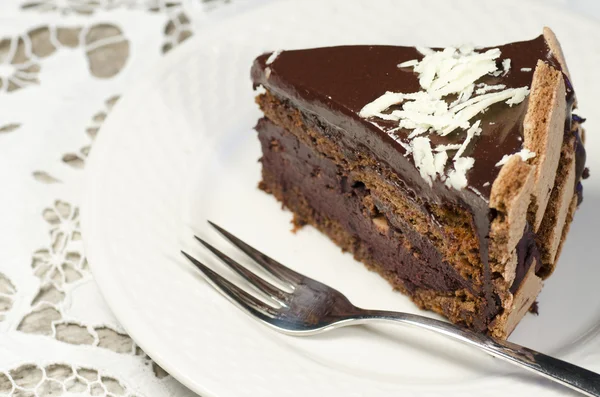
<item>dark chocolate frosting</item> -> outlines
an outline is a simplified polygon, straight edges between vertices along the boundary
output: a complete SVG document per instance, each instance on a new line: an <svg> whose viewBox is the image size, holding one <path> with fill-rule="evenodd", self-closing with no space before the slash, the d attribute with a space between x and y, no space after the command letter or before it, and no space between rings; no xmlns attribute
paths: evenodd
<svg viewBox="0 0 600 397"><path fill-rule="evenodd" d="M379 148L377 142L363 142L378 155L396 156L405 154L405 149L388 135L388 131L398 126L398 122L377 120L379 128L368 121L357 116L363 107L388 91L408 93L421 91L417 76L411 68L397 68L399 63L409 60L424 58L414 47L380 46L341 46L282 52L268 67L266 62L270 54L265 54L257 59L252 75L255 84L264 85L273 91L283 93L310 110L319 112L326 108L329 114L326 119L335 125L349 128L347 132L358 127L365 128L378 135L384 148ZM523 122L527 109L528 100L521 103L511 107L504 103L495 104L484 114L480 116L482 133L471 142L464 155L475 159L475 166L467 172L468 188L488 200L492 184L501 169L495 166L504 155L519 152L523 144ZM502 51L501 59L510 59L512 67L507 75L497 77L485 76L477 82L491 85L504 84L508 88L530 87L537 61L541 59L560 69L560 65L552 55L544 37L540 36L536 40L514 43L497 47ZM433 145L462 143L465 138L465 131L458 130L445 137L434 134L429 135ZM400 130L395 135L403 139L412 131ZM344 121L349 116L353 118L353 125ZM270 69L268 80L265 74L266 68Z"/></svg>

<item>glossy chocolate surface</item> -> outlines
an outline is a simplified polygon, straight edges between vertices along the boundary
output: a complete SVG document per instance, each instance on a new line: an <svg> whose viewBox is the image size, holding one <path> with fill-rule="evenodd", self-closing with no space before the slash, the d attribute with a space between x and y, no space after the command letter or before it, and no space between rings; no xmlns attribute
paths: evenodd
<svg viewBox="0 0 600 397"><path fill-rule="evenodd" d="M298 105L318 114L332 124L342 128L362 142L379 157L403 174L407 163L413 160L409 155L400 167L395 167L390 157L404 157L405 149L388 135L388 131L398 126L397 122L376 119L366 120L357 115L363 107L388 91L408 93L420 91L417 74L410 68L397 68L398 63L413 59L422 59L422 55L413 47L379 46L342 46L292 51L283 51L270 65L266 65L269 53L259 57L253 68L252 75L254 82L295 101ZM469 191L480 193L483 198L488 199L492 184L501 169L495 165L505 155L521 151L523 136L523 123L528 103L527 99L521 103L512 107L504 103L492 105L485 114L477 116L472 120L482 119L482 133L472 141L464 155L475 158L475 165L467 174ZM506 76L485 76L477 82L491 85L504 84L509 88L530 87L536 65L540 59L560 68L550 51L543 36L531 41L514 43L497 47L502 51L501 59L510 59L512 67ZM466 135L464 131L458 130L445 137L434 134L428 135L433 145L462 143ZM402 130L392 134L404 139L412 131ZM411 185L424 185L421 181L413 180ZM270 69L268 79L265 71Z"/></svg>

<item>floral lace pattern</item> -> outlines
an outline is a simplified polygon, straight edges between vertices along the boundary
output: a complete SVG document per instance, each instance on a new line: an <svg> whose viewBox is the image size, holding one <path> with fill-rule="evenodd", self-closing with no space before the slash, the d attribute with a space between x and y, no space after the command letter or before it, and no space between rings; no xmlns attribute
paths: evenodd
<svg viewBox="0 0 600 397"><path fill-rule="evenodd" d="M90 74L99 78L107 78L114 77L122 68L128 57L129 45L117 26L110 24L98 24L87 27L57 27L43 26L35 28L23 34L0 40L0 89L10 93L40 83L39 76L42 61L64 48L81 48L88 62Z"/></svg>
<svg viewBox="0 0 600 397"><path fill-rule="evenodd" d="M104 121L117 102L128 81L192 35L201 20L211 17L212 12L230 2L225 0L7 0L0 3L0 13L33 23L11 23L9 17L0 28L0 155L0 175L11 178L9 156L17 150L30 150L29 155L20 157L19 171L29 168L27 181L20 178L14 186L25 186L17 192L25 199L6 206L7 210L0 214L15 236L8 249L0 251L0 330L4 335L1 344L7 341L8 354L0 355L0 396L34 396L45 397L74 394L86 396L143 396L192 395L151 360L124 331L105 305L98 291L86 259L79 222L81 189L86 161Z"/></svg>
<svg viewBox="0 0 600 397"><path fill-rule="evenodd" d="M85 131L91 142L82 147L77 151L64 154L62 158L63 162L75 168L83 168L85 165L85 161L90 152L92 143L98 132L103 122L112 108L118 100L120 96L116 95L109 98L105 101L105 108L94 115L91 120L89 127L87 127Z"/></svg>
<svg viewBox="0 0 600 397"><path fill-rule="evenodd" d="M8 133L13 131L19 128L20 126L21 125L16 123L12 123L10 124L4 125L0 127L0 134L4 133Z"/></svg>
<svg viewBox="0 0 600 397"><path fill-rule="evenodd" d="M134 397L116 378L104 375L93 369L89 368L76 367L65 364L52 364L45 367L41 367L35 364L25 364L5 372L0 372L0 395L17 395L22 396L33 395L41 397L52 397L61 395L65 393L82 393L94 396L115 396Z"/></svg>
<svg viewBox="0 0 600 397"><path fill-rule="evenodd" d="M8 312L12 307L14 294L17 292L15 286L11 282L4 274L0 273L0 321L4 320L4 313Z"/></svg>
<svg viewBox="0 0 600 397"><path fill-rule="evenodd" d="M173 0L148 0L144 1L126 0L30 0L21 5L22 10L31 10L41 12L57 12L66 15L72 14L89 15L93 14L98 11L108 11L122 7L136 8L140 8L155 12L162 12L174 7L181 6L181 1Z"/></svg>

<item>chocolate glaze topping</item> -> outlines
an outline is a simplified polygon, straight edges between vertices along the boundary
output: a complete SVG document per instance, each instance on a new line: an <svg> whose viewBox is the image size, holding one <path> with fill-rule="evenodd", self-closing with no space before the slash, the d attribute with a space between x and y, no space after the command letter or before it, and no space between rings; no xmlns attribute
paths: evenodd
<svg viewBox="0 0 600 397"><path fill-rule="evenodd" d="M269 79L265 76L266 62L270 54L266 54L258 58L252 72L254 83L264 85L274 92L278 92L319 113L325 109L330 113L326 119L338 127L349 115L353 119L352 124L344 122L349 131L358 128L367 129L378 135L380 142L364 142L374 152L385 152L387 157L405 153L405 149L388 135L387 131L397 127L397 122L376 119L377 126L357 115L363 107L388 91L409 93L421 90L417 76L411 68L397 68L398 63L413 59L423 59L422 55L413 47L379 46L342 46L293 51L283 51L269 66ZM521 150L523 142L523 120L527 111L527 99L521 103L512 107L503 103L495 104L481 117L483 133L471 143L464 155L475 158L475 166L467 173L469 188L482 194L488 200L492 184L501 169L495 165L506 154L511 154ZM512 68L506 76L485 76L477 82L491 85L504 84L509 88L530 87L537 62L540 58L560 70L560 66L552 55L543 36L531 41L514 43L497 47L502 51L501 59L511 59ZM433 146L440 144L461 144L466 132L458 130L448 136L429 135ZM398 137L406 137L411 131L404 130L397 133Z"/></svg>
<svg viewBox="0 0 600 397"><path fill-rule="evenodd" d="M407 93L421 91L417 76L411 68L398 68L397 64L414 59L422 60L423 56L414 47L382 46L340 46L302 50L284 51L267 65L270 54L265 54L257 58L252 68L252 79L255 87L262 85L275 95L290 101L304 112L315 114L322 120L345 131L347 139L365 147L402 177L404 185L400 187L426 211L428 201L443 205L450 203L469 210L473 215L473 222L480 241L480 252L487 280L491 277L488 264L488 233L493 214L488 205L492 185L501 169L495 165L504 155L519 152L523 144L523 123L528 107L528 98L519 104L511 107L504 103L493 104L487 111L473 120L481 119L482 134L472 140L464 155L475 159L475 166L467 172L468 186L461 190L448 188L438 178L431 187L420 175L413 162L412 156L405 156L405 149L387 133L398 126L397 122L366 120L358 114L363 107L388 91ZM562 71L560 64L552 54L543 35L533 40L498 46L502 54L499 61L511 59L511 69L505 76L484 76L477 82L489 85L505 84L507 88L530 87L538 59ZM463 143L465 131L458 130L444 137L434 134L428 135L433 145ZM569 114L565 126L571 131L571 110L574 100L574 94L567 76L567 98ZM583 170L585 153L578 139L577 152L578 182ZM532 249L525 249L519 261L521 266L527 267ZM486 294L492 314L496 305L490 286ZM393 134L405 139L411 131L401 130ZM533 240L533 233L526 233L524 240ZM522 242L523 247L529 247L529 242Z"/></svg>

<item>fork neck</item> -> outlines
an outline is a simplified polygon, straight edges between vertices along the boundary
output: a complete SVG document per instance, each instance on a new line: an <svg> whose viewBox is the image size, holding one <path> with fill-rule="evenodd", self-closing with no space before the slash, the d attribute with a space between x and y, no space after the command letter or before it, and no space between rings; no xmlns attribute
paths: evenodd
<svg viewBox="0 0 600 397"><path fill-rule="evenodd" d="M471 344L475 343L479 344L491 341L486 335L475 333L464 328L441 320L408 313L379 310L372 310L358 309L358 313L353 316L353 320L362 323L385 322L401 323L410 326L427 330L448 336L454 339Z"/></svg>

